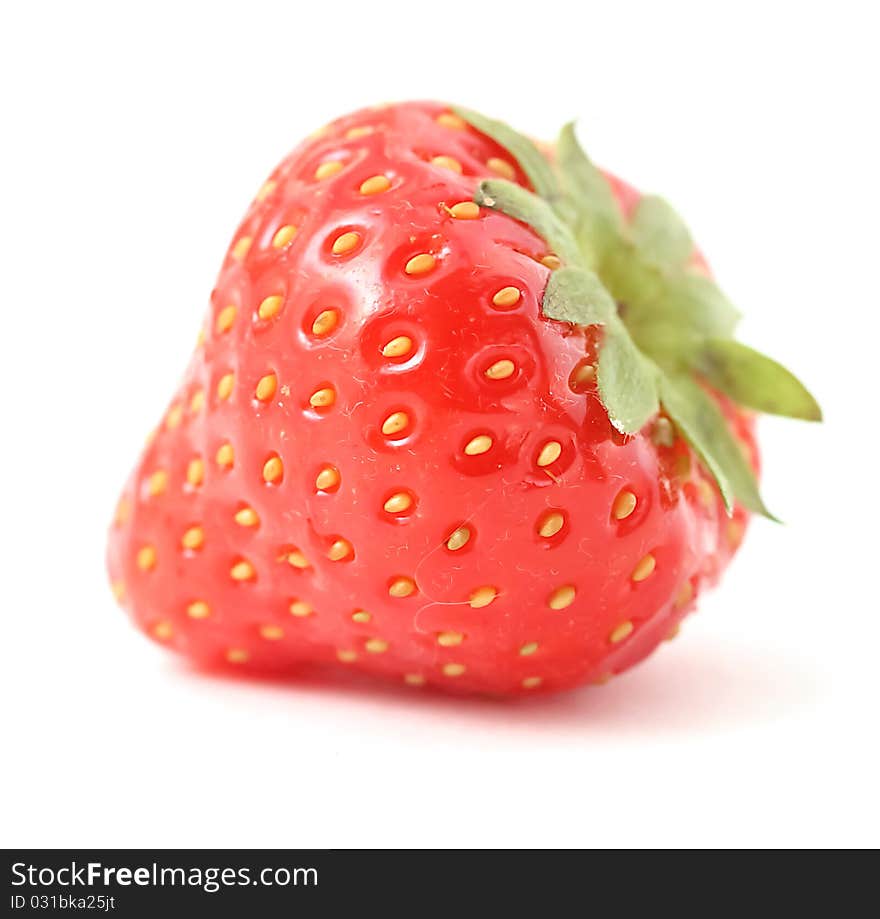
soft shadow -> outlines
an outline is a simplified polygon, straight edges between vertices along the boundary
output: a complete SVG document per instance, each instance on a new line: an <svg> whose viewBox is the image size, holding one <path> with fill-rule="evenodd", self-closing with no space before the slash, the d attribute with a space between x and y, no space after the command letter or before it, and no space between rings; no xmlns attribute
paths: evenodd
<svg viewBox="0 0 880 919"><path fill-rule="evenodd" d="M608 733L665 734L724 732L783 720L798 715L818 702L825 689L819 671L806 663L773 654L757 646L706 641L682 644L674 650L662 650L644 663L602 687L590 688L563 696L535 700L528 705L533 714L561 729L584 723L599 725Z"/></svg>
<svg viewBox="0 0 880 919"><path fill-rule="evenodd" d="M641 665L602 686L530 698L502 699L448 695L432 689L410 689L355 673L305 667L295 675L255 675L244 671L210 670L181 662L172 665L183 678L221 681L226 685L241 685L250 691L287 692L366 708L442 715L464 724L518 732L564 734L662 735L690 733L722 732L785 719L814 705L824 689L819 673L805 663L771 655L757 646L732 644L706 639L663 650Z"/></svg>

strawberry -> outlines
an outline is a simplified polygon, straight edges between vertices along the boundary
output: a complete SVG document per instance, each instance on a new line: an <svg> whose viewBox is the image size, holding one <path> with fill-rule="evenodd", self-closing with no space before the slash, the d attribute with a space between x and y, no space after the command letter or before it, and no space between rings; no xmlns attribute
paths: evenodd
<svg viewBox="0 0 880 919"><path fill-rule="evenodd" d="M754 410L818 419L818 406L792 374L732 338L736 314L710 277L682 222L662 199L643 195L594 167L567 126L549 157L502 123L435 103L408 103L365 110L340 119L299 146L263 184L232 241L211 299L208 320L178 391L124 490L110 535L109 566L116 596L148 636L202 663L287 672L309 663L355 668L409 684L455 691L525 694L602 682L639 661L674 632L705 586L715 582L742 539L749 512L767 513L757 489Z"/></svg>

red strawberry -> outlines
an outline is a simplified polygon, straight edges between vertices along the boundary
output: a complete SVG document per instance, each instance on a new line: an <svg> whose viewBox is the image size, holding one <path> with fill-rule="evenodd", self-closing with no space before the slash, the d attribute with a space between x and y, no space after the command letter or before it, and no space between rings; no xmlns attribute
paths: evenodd
<svg viewBox="0 0 880 919"><path fill-rule="evenodd" d="M763 510L749 465L757 464L749 414L736 405L814 417L816 404L785 370L731 340L732 311L705 272L685 230L669 207L595 171L566 128L551 166L529 142L499 123L432 103L409 103L366 110L339 120L295 149L262 187L233 240L212 296L208 323L178 392L124 492L110 538L109 565L116 595L148 635L194 659L291 672L304 663L342 664L421 686L515 694L603 681L643 658L674 631L704 586L716 580L742 538L748 509Z"/></svg>

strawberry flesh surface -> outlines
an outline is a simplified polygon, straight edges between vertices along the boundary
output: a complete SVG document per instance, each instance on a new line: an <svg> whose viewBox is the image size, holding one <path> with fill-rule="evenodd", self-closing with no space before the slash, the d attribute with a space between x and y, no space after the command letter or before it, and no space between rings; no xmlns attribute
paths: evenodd
<svg viewBox="0 0 880 919"><path fill-rule="evenodd" d="M287 156L264 185L232 240L214 291L202 338L174 398L125 489L110 536L109 569L119 600L147 635L201 663L294 674L307 664L331 665L455 692L528 694L606 680L642 659L674 632L704 586L715 581L742 539L747 514L739 507L728 518L715 485L687 445L656 420L632 438L615 432L585 368L595 360L598 332L543 318L540 301L551 270L542 262L548 247L530 228L492 210L466 218L477 182L506 168L524 186L527 182L507 152L435 103L410 103L362 111L338 120ZM733 429L757 463L750 416L720 400ZM609 181L627 212L639 195L617 179Z"/></svg>

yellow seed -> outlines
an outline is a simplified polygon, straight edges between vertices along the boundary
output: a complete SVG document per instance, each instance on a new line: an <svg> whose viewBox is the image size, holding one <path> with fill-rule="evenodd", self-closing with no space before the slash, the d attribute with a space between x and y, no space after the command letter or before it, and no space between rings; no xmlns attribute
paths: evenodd
<svg viewBox="0 0 880 919"><path fill-rule="evenodd" d="M596 368L593 364L587 363L581 363L573 371L570 378L570 385L575 391L579 391L591 385L594 381L596 377Z"/></svg>
<svg viewBox="0 0 880 919"><path fill-rule="evenodd" d="M501 289L495 293L492 299L493 304L497 307L510 307L518 303L521 297L521 291L516 287L512 286L508 286Z"/></svg>
<svg viewBox="0 0 880 919"><path fill-rule="evenodd" d="M238 239L233 246L231 251L234 258L240 260L244 259L251 247L253 241L251 237L245 236Z"/></svg>
<svg viewBox="0 0 880 919"><path fill-rule="evenodd" d="M234 564L230 570L230 575L233 580L242 581L251 580L255 578L256 573L252 564L246 560L240 560Z"/></svg>
<svg viewBox="0 0 880 919"><path fill-rule="evenodd" d="M281 227L277 230L272 239L272 246L276 248L282 248L292 241L297 233L297 227L289 224Z"/></svg>
<svg viewBox="0 0 880 919"><path fill-rule="evenodd" d="M612 506L612 514L615 519L620 520L624 519L631 515L635 509L637 504L637 499L634 493L628 490L622 490L616 497Z"/></svg>
<svg viewBox="0 0 880 919"><path fill-rule="evenodd" d="M628 637L633 631L634 627L632 622L628 620L616 626L609 635L609 641L613 644L619 643Z"/></svg>
<svg viewBox="0 0 880 919"><path fill-rule="evenodd" d="M346 254L356 248L359 244L361 240L360 234L354 231L350 231L342 234L333 241L332 248L333 254L338 255Z"/></svg>
<svg viewBox="0 0 880 919"><path fill-rule="evenodd" d="M677 592L674 599L674 606L678 609L685 607L692 600L694 593L693 585L689 579L683 583Z"/></svg>
<svg viewBox="0 0 880 919"><path fill-rule="evenodd" d="M461 174L463 171L462 165L459 161L452 157L444 155L439 155L431 158L431 163L436 166Z"/></svg>
<svg viewBox="0 0 880 919"><path fill-rule="evenodd" d="M258 317L263 320L268 320L274 317L280 312L283 302L283 297L280 295L270 295L262 300L258 308Z"/></svg>
<svg viewBox="0 0 880 919"><path fill-rule="evenodd" d="M188 484L194 487L199 487L203 483L204 475L204 463L202 459L198 457L194 457L189 461L186 472L186 480Z"/></svg>
<svg viewBox="0 0 880 919"><path fill-rule="evenodd" d="M370 613L366 611L362 610L358 610L353 613L351 617L354 622L361 623L369 623L372 618Z"/></svg>
<svg viewBox="0 0 880 919"><path fill-rule="evenodd" d="M283 463L279 456L272 456L263 464L262 475L263 479L268 483L275 483L281 480L283 473Z"/></svg>
<svg viewBox="0 0 880 919"><path fill-rule="evenodd" d="M111 590L116 601L121 603L125 596L125 584L121 581L114 581L111 585Z"/></svg>
<svg viewBox="0 0 880 919"><path fill-rule="evenodd" d="M413 502L411 496L404 492L398 492L387 499L383 506L386 512L394 514L401 513L407 510L411 507Z"/></svg>
<svg viewBox="0 0 880 919"><path fill-rule="evenodd" d="M335 402L336 395L335 390L331 387L323 387L312 394L309 399L310 405L315 408L327 408L332 406Z"/></svg>
<svg viewBox="0 0 880 919"><path fill-rule="evenodd" d="M241 526L250 527L258 526L260 522L258 514L253 508L247 506L240 509L235 513L234 518L235 522Z"/></svg>
<svg viewBox="0 0 880 919"><path fill-rule="evenodd" d="M294 547L290 549L286 549L276 558L280 562L286 562L293 567L300 570L304 570L310 567L310 563L304 554L300 549Z"/></svg>
<svg viewBox="0 0 880 919"><path fill-rule="evenodd" d="M211 612L209 604L202 600L197 600L190 603L187 608L187 614L190 618L197 619L203 619L209 617Z"/></svg>
<svg viewBox="0 0 880 919"><path fill-rule="evenodd" d="M356 126L349 129L344 135L346 139L356 139L371 134L374 130L372 126Z"/></svg>
<svg viewBox="0 0 880 919"><path fill-rule="evenodd" d="M181 541L182 548L194 551L201 549L204 544L205 538L204 529L200 526L193 526L186 530L183 535Z"/></svg>
<svg viewBox="0 0 880 919"><path fill-rule="evenodd" d="M437 116L435 120L437 124L447 128L458 130L465 130L467 126L465 121L461 118L453 113L449 112L444 112Z"/></svg>
<svg viewBox="0 0 880 919"><path fill-rule="evenodd" d="M541 264L551 270L556 270L561 267L561 261L555 254L548 254L540 259Z"/></svg>
<svg viewBox="0 0 880 919"><path fill-rule="evenodd" d="M235 377L234 373L230 372L223 375L219 380L217 386L217 396L220 400L224 400L228 399L232 392L234 387Z"/></svg>
<svg viewBox="0 0 880 919"><path fill-rule="evenodd" d="M328 557L331 561L340 561L353 555L353 548L347 540L340 538L332 543L327 553Z"/></svg>
<svg viewBox="0 0 880 919"><path fill-rule="evenodd" d="M235 320L237 313L237 308L233 305L227 305L218 313L215 324L215 329L218 334L222 334L228 331L232 326Z"/></svg>
<svg viewBox="0 0 880 919"><path fill-rule="evenodd" d="M576 595L576 588L572 585L564 585L555 589L548 598L548 605L551 609L556 610L565 609L573 603Z"/></svg>
<svg viewBox="0 0 880 919"><path fill-rule="evenodd" d="M540 521L538 529L539 535L545 538L550 538L556 535L562 528L564 524L564 516L561 512L553 511L544 516Z"/></svg>
<svg viewBox="0 0 880 919"><path fill-rule="evenodd" d="M469 541L471 534L468 527L463 526L456 529L449 537L446 543L447 548L452 551L456 551L461 548Z"/></svg>
<svg viewBox="0 0 880 919"><path fill-rule="evenodd" d="M716 494L711 484L705 479L701 478L697 480L696 485L700 502L705 508L709 510L713 509L716 503Z"/></svg>
<svg viewBox="0 0 880 919"><path fill-rule="evenodd" d="M183 416L183 409L181 405L175 404L170 408L166 417L166 427L169 429L175 429L181 424Z"/></svg>
<svg viewBox="0 0 880 919"><path fill-rule="evenodd" d="M300 600L295 600L290 603L289 610L290 614L298 618L305 618L313 613L313 609L311 605L304 601Z"/></svg>
<svg viewBox="0 0 880 919"><path fill-rule="evenodd" d="M557 441L548 441L540 450L537 460L537 466L542 467L550 465L558 459L562 451L562 445Z"/></svg>
<svg viewBox="0 0 880 919"><path fill-rule="evenodd" d="M442 672L448 677L458 677L465 673L466 669L465 665L458 663L448 663L442 668Z"/></svg>
<svg viewBox="0 0 880 919"><path fill-rule="evenodd" d="M234 664L242 664L247 662L250 657L249 653L244 649L238 648L229 648L225 654L227 662Z"/></svg>
<svg viewBox="0 0 880 919"><path fill-rule="evenodd" d="M675 639L679 634L681 630L681 624L676 624L668 631L664 637L664 641L671 641Z"/></svg>
<svg viewBox="0 0 880 919"><path fill-rule="evenodd" d="M493 444L491 436L483 434L476 436L469 441L464 448L465 455L474 456L484 454L490 450Z"/></svg>
<svg viewBox="0 0 880 919"><path fill-rule="evenodd" d="M511 181L516 178L516 169L507 161L497 157L490 157L486 164L489 169L499 175Z"/></svg>
<svg viewBox="0 0 880 919"><path fill-rule="evenodd" d="M404 430L409 425L409 418L405 412L399 411L393 413L386 418L382 425L381 430L384 435L389 436L396 434Z"/></svg>
<svg viewBox="0 0 880 919"><path fill-rule="evenodd" d="M326 309L319 313L313 322L312 327L312 332L315 336L322 337L328 335L336 328L339 318L339 312L335 309Z"/></svg>
<svg viewBox="0 0 880 919"><path fill-rule="evenodd" d="M215 458L217 465L227 469L232 467L234 462L234 450L230 443L224 443L218 449Z"/></svg>
<svg viewBox="0 0 880 919"><path fill-rule="evenodd" d="M130 518L131 505L127 498L122 497L119 501L117 505L114 517L114 521L118 526L123 524Z"/></svg>
<svg viewBox="0 0 880 919"><path fill-rule="evenodd" d="M740 520L732 520L728 522L726 529L727 540L733 548L738 548L744 538L745 530L745 526Z"/></svg>
<svg viewBox="0 0 880 919"><path fill-rule="evenodd" d="M438 633L437 639L437 643L443 647L452 647L460 645L464 639L464 635L462 633L453 631Z"/></svg>
<svg viewBox="0 0 880 919"><path fill-rule="evenodd" d="M167 640L171 638L173 634L173 626L168 621L160 621L153 626L152 632L155 637L160 640Z"/></svg>
<svg viewBox="0 0 880 919"><path fill-rule="evenodd" d="M355 651L341 649L337 651L337 658L340 662L347 663L353 662L357 659L357 655Z"/></svg>
<svg viewBox="0 0 880 919"><path fill-rule="evenodd" d="M449 213L453 218L467 220L476 219L480 217L480 208L474 201L464 201L455 204L449 209Z"/></svg>
<svg viewBox="0 0 880 919"><path fill-rule="evenodd" d="M293 567L300 570L306 569L311 566L304 554L298 549L294 549L289 551L285 557L287 562Z"/></svg>
<svg viewBox="0 0 880 919"><path fill-rule="evenodd" d="M390 596L397 598L404 598L412 595L416 590L416 586L413 580L407 577L398 577L393 580L389 586L388 592Z"/></svg>
<svg viewBox="0 0 880 919"><path fill-rule="evenodd" d="M529 642L520 647L519 652L520 656L528 656L532 655L537 651L539 646L538 643L533 641L534 642Z"/></svg>
<svg viewBox="0 0 880 919"><path fill-rule="evenodd" d="M257 384L255 391L256 400L265 402L270 400L274 397L277 387L277 376L273 373L262 376Z"/></svg>
<svg viewBox="0 0 880 919"><path fill-rule="evenodd" d="M409 353L413 345L412 339L407 336L397 336L389 341L382 349L381 353L385 357L400 357Z"/></svg>
<svg viewBox="0 0 880 919"><path fill-rule="evenodd" d="M691 460L689 455L683 454L676 457L674 465L675 474L681 478L686 479L690 478L691 472Z"/></svg>
<svg viewBox="0 0 880 919"><path fill-rule="evenodd" d="M656 566L656 560L653 555L649 553L640 560L631 574L631 579L636 582L643 581L652 574Z"/></svg>
<svg viewBox="0 0 880 919"><path fill-rule="evenodd" d="M486 607L494 601L497 595L497 591L495 587L486 585L478 588L471 592L469 600L470 606L476 609Z"/></svg>
<svg viewBox="0 0 880 919"><path fill-rule="evenodd" d="M492 364L485 372L485 376L492 380L501 380L509 378L515 371L515 365L513 361L508 359L501 359Z"/></svg>
<svg viewBox="0 0 880 919"><path fill-rule="evenodd" d="M150 475L148 481L148 493L152 498L161 494L166 490L168 482L168 473L163 470L157 470Z"/></svg>
<svg viewBox="0 0 880 919"><path fill-rule="evenodd" d="M542 678L537 676L531 676L523 679L521 684L524 689L533 689L539 687L542 683Z"/></svg>
<svg viewBox="0 0 880 919"><path fill-rule="evenodd" d="M263 184L257 193L256 200L261 202L271 195L277 187L277 182L270 180Z"/></svg>
<svg viewBox="0 0 880 919"><path fill-rule="evenodd" d="M360 194L365 196L383 193L391 187L391 182L386 175L375 175L362 182L359 188Z"/></svg>
<svg viewBox="0 0 880 919"><path fill-rule="evenodd" d="M404 681L407 685L414 686L422 686L425 682L425 678L423 675L415 673L409 673L404 676Z"/></svg>
<svg viewBox="0 0 880 919"><path fill-rule="evenodd" d="M276 625L267 624L269 625L264 625L259 628L259 633L261 637L267 640L279 640L284 637L284 632L282 628Z"/></svg>
<svg viewBox="0 0 880 919"><path fill-rule="evenodd" d="M436 260L434 256L428 253L421 253L410 258L406 264L405 269L405 274L413 276L425 274L433 270L436 264Z"/></svg>
<svg viewBox="0 0 880 919"><path fill-rule="evenodd" d="M139 569L143 571L151 570L155 567L157 559L157 554L154 546L148 545L142 547L138 552L136 558L136 562Z"/></svg>
<svg viewBox="0 0 880 919"><path fill-rule="evenodd" d="M591 685L597 686L601 686L605 685L613 678L613 674L609 673L606 673L599 676L592 681L591 680Z"/></svg>
<svg viewBox="0 0 880 919"><path fill-rule="evenodd" d="M203 409L205 402L205 394L203 389L197 389L191 397L189 405L190 413L197 414Z"/></svg>
<svg viewBox="0 0 880 919"><path fill-rule="evenodd" d="M344 168L344 164L339 161L329 161L319 165L316 170L314 176L316 180L321 181L331 177L339 173Z"/></svg>
<svg viewBox="0 0 880 919"><path fill-rule="evenodd" d="M655 422L653 427L651 436L654 443L660 446L670 447L674 444L676 437L676 432L673 424L670 419L664 416L659 416Z"/></svg>
<svg viewBox="0 0 880 919"><path fill-rule="evenodd" d="M333 466L326 466L321 469L316 478L315 483L316 489L322 491L330 491L338 487L340 480L340 474Z"/></svg>
<svg viewBox="0 0 880 919"><path fill-rule="evenodd" d="M366 651L370 653L384 653L389 647L388 642L379 638L371 638L366 641L364 646Z"/></svg>

